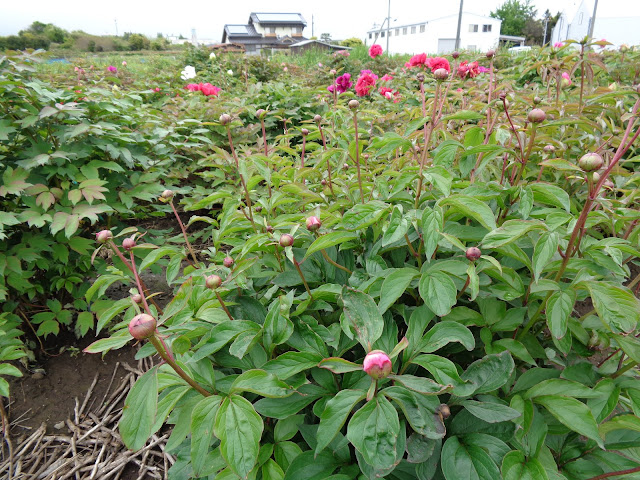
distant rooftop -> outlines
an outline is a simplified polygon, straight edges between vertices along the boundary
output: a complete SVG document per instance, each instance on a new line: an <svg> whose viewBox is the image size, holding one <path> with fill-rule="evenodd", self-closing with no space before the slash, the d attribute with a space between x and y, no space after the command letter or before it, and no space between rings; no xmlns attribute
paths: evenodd
<svg viewBox="0 0 640 480"><path fill-rule="evenodd" d="M307 23L300 13L269 13L251 12L249 22L264 24L302 24L306 27Z"/></svg>

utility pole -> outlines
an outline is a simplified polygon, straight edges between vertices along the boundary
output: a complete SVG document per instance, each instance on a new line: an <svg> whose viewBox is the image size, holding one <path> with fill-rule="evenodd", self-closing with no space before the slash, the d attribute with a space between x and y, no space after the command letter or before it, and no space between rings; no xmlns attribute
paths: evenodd
<svg viewBox="0 0 640 480"><path fill-rule="evenodd" d="M456 38L455 45L455 50L458 51L460 47L460 43L461 25L463 9L463 0L460 0L460 4L458 21Z"/></svg>
<svg viewBox="0 0 640 480"><path fill-rule="evenodd" d="M117 19L114 19L115 24L116 36L117 38L118 34L118 30Z"/></svg>
<svg viewBox="0 0 640 480"><path fill-rule="evenodd" d="M387 26L387 31L386 50L388 56L389 54L389 45L390 27L390 20L391 22L390 13L390 4L391 0L388 0L388 7Z"/></svg>
<svg viewBox="0 0 640 480"><path fill-rule="evenodd" d="M590 42L593 38L594 26L595 23L598 4L598 0L595 0L593 13L590 24L589 28L588 39Z"/></svg>
<svg viewBox="0 0 640 480"><path fill-rule="evenodd" d="M543 40L543 46L547 43L546 41L547 31L549 18L548 9L545 15L544 31Z"/></svg>
<svg viewBox="0 0 640 480"><path fill-rule="evenodd" d="M312 35L310 36L314 37L314 16L312 13Z"/></svg>

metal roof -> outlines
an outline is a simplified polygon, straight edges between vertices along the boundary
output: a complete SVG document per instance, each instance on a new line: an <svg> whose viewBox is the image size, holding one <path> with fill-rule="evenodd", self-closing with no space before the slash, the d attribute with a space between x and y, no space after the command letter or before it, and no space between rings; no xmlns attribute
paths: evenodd
<svg viewBox="0 0 640 480"><path fill-rule="evenodd" d="M352 48L350 47L346 47L344 46L331 44L317 40L309 39L310 40L306 40L295 43L291 45L291 48L296 48L301 47L308 44L319 44L324 45L328 47L343 50L349 50Z"/></svg>
<svg viewBox="0 0 640 480"><path fill-rule="evenodd" d="M249 19L249 23L272 24L301 24L306 27L307 23L300 13L268 13L252 12Z"/></svg>

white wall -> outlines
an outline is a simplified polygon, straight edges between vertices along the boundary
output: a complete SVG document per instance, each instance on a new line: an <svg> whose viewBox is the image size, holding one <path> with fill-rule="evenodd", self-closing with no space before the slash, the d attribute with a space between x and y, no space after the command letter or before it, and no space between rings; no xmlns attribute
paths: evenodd
<svg viewBox="0 0 640 480"><path fill-rule="evenodd" d="M444 53L438 51L439 39L449 39L455 41L457 31L458 15L453 15L423 23L426 31L420 34L420 24L412 25L393 25L389 39L389 53L415 54L424 52L429 54ZM472 48L479 51L484 51L494 48L498 45L501 21L500 20L468 13L463 13L461 28L460 49L467 49ZM375 32L371 32L373 37L369 40L369 31L366 35L364 44L371 45L376 42L386 50L387 39L385 30L385 37L378 36L375 40ZM478 25L478 32L470 32L469 25ZM491 32L483 32L483 25L491 25ZM411 26L416 27L416 33L411 34ZM407 35L403 34L403 28L407 28ZM395 35L398 30L400 35Z"/></svg>
<svg viewBox="0 0 640 480"><path fill-rule="evenodd" d="M288 36L292 36L296 35L300 36L303 34L294 32L294 28L290 27L276 26L275 34L277 37ZM256 31L257 32L265 37L267 35L267 31L265 27L258 23L254 23L253 25ZM302 32L305 30L303 28Z"/></svg>

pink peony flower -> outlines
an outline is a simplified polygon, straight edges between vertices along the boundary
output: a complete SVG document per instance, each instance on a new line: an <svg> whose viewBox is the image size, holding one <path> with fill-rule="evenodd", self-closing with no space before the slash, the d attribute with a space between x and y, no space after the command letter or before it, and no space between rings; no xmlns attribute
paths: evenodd
<svg viewBox="0 0 640 480"><path fill-rule="evenodd" d="M195 92L200 90L200 86L197 84L189 84L184 87L184 88L191 92Z"/></svg>
<svg viewBox="0 0 640 480"><path fill-rule="evenodd" d="M469 64L467 61L462 61L458 68L458 75L463 79L467 77L473 78L479 74L479 66L477 60Z"/></svg>
<svg viewBox="0 0 640 480"><path fill-rule="evenodd" d="M430 68L431 68L432 72L440 68L444 68L447 72L450 72L450 65L447 59L442 57L435 57L433 58L429 58L426 63Z"/></svg>
<svg viewBox="0 0 640 480"><path fill-rule="evenodd" d="M156 92L156 93L161 91L162 90L158 87L155 88L151 90L155 92Z"/></svg>
<svg viewBox="0 0 640 480"><path fill-rule="evenodd" d="M479 66L478 71L480 73L485 73L490 72L490 69L486 67L482 66Z"/></svg>
<svg viewBox="0 0 640 480"><path fill-rule="evenodd" d="M126 61L122 61L122 66L125 67L127 66L127 62Z"/></svg>
<svg viewBox="0 0 640 480"><path fill-rule="evenodd" d="M220 88L209 83L200 83L199 86L199 90L206 96L217 96L218 94L221 90Z"/></svg>
<svg viewBox="0 0 640 480"><path fill-rule="evenodd" d="M409 68L412 68L418 66L423 66L427 65L427 58L426 53L423 53L412 56L405 66Z"/></svg>
<svg viewBox="0 0 640 480"><path fill-rule="evenodd" d="M383 51L381 46L377 44L374 44L370 47L369 52L369 57L374 58L380 55L382 55Z"/></svg>
<svg viewBox="0 0 640 480"><path fill-rule="evenodd" d="M393 78L394 77L388 74L385 74L380 80L383 82L391 81Z"/></svg>
<svg viewBox="0 0 640 480"><path fill-rule="evenodd" d="M111 73L117 73L117 68L115 66L111 65L106 69Z"/></svg>
<svg viewBox="0 0 640 480"><path fill-rule="evenodd" d="M363 370L375 380L386 378L391 373L392 363L388 355L384 352L380 350L373 350L366 355L363 364Z"/></svg>
<svg viewBox="0 0 640 480"><path fill-rule="evenodd" d="M572 83L570 76L568 72L563 72L562 74L562 78L561 83L563 87L567 87L571 85Z"/></svg>
<svg viewBox="0 0 640 480"><path fill-rule="evenodd" d="M346 57L349 57L350 55L350 53L346 50L341 50L334 53L333 52L333 56L334 58L338 56L338 55Z"/></svg>
<svg viewBox="0 0 640 480"><path fill-rule="evenodd" d="M556 42L553 44L553 48L558 48L558 49L563 47L565 45L561 42Z"/></svg>
<svg viewBox="0 0 640 480"><path fill-rule="evenodd" d="M355 91L357 95L362 97L369 95L372 88L374 87L378 77L369 70L362 70L361 74L356 83Z"/></svg>

